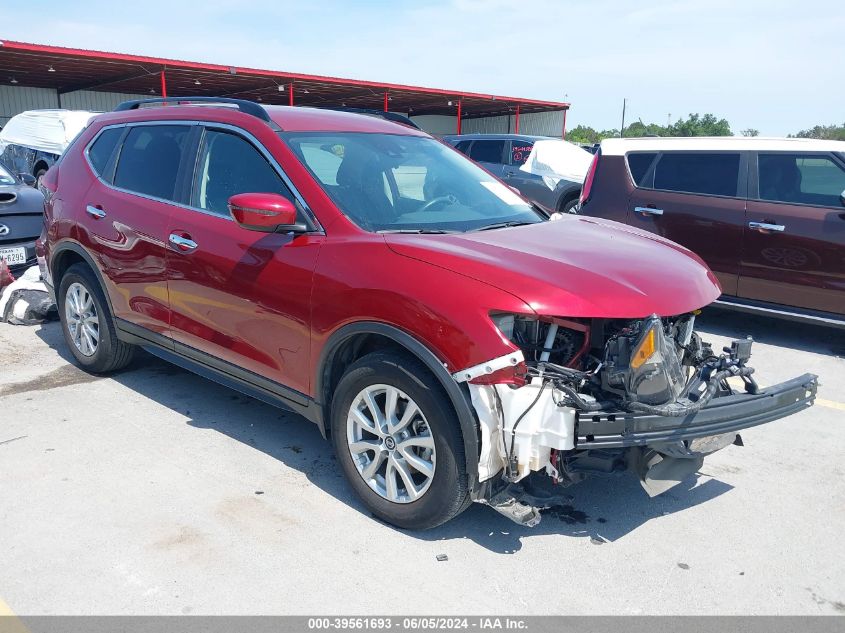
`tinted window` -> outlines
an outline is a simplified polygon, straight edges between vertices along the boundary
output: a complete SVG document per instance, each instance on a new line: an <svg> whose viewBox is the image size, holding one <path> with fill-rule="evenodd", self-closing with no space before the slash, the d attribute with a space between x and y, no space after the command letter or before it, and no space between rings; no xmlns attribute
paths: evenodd
<svg viewBox="0 0 845 633"><path fill-rule="evenodd" d="M174 200L178 172L190 129L188 126L158 125L154 126L139 126L131 128L123 144L113 183L118 187L131 191L167 200Z"/></svg>
<svg viewBox="0 0 845 633"><path fill-rule="evenodd" d="M207 130L205 134L193 189L192 206L229 217L228 200L232 195L243 193L277 193L294 200L281 178L260 152L250 143L240 136L231 133L213 130Z"/></svg>
<svg viewBox="0 0 845 633"><path fill-rule="evenodd" d="M655 171L654 188L658 189L692 193L727 196L737 196L740 154L686 153L665 153L660 158Z"/></svg>
<svg viewBox="0 0 845 633"><path fill-rule="evenodd" d="M830 157L814 155L775 154L760 154L758 158L759 178L759 198L765 200L841 207L840 197L845 189L845 172Z"/></svg>
<svg viewBox="0 0 845 633"><path fill-rule="evenodd" d="M505 145L505 140L476 140L473 144L470 151L470 157L477 162L502 163L502 159Z"/></svg>
<svg viewBox="0 0 845 633"><path fill-rule="evenodd" d="M656 153L632 153L627 156L628 165L634 182L637 186L648 186L643 181L648 169L656 156Z"/></svg>
<svg viewBox="0 0 845 633"><path fill-rule="evenodd" d="M123 128L109 128L102 132L88 150L88 156L95 173L109 181L112 174L106 174L105 171L116 146L124 130Z"/></svg>
<svg viewBox="0 0 845 633"><path fill-rule="evenodd" d="M466 140L458 142L455 146L455 148L465 154L468 154L469 147L472 142L471 140Z"/></svg>
<svg viewBox="0 0 845 633"><path fill-rule="evenodd" d="M526 162L533 147L533 142L527 141L512 141L511 148L511 165L522 165Z"/></svg>

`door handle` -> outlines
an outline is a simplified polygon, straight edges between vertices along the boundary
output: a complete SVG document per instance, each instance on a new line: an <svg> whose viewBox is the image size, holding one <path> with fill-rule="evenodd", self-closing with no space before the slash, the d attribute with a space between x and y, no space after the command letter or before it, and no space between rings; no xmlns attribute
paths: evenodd
<svg viewBox="0 0 845 633"><path fill-rule="evenodd" d="M169 242L179 250L183 252L191 251L197 248L198 244L189 238L173 233L169 234Z"/></svg>
<svg viewBox="0 0 845 633"><path fill-rule="evenodd" d="M638 207L640 206L634 208L634 211L641 214L646 215L662 216L664 214L664 210L652 207Z"/></svg>
<svg viewBox="0 0 845 633"><path fill-rule="evenodd" d="M748 224L749 228L761 231L765 231L782 232L785 230L785 225L781 225L763 222L750 221Z"/></svg>
<svg viewBox="0 0 845 633"><path fill-rule="evenodd" d="M96 206L90 205L86 205L86 212L93 217L99 219L106 217L106 212L102 209Z"/></svg>

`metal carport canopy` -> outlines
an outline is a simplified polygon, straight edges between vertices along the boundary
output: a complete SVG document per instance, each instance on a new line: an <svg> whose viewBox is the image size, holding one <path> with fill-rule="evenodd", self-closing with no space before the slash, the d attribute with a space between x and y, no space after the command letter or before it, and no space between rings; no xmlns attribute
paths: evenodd
<svg viewBox="0 0 845 633"><path fill-rule="evenodd" d="M0 83L53 89L60 95L80 90L183 96L228 96L275 104L307 106L340 106L382 109L418 116L427 114L448 115L468 118L567 110L568 103L350 79L115 53L3 40L0 44Z"/></svg>

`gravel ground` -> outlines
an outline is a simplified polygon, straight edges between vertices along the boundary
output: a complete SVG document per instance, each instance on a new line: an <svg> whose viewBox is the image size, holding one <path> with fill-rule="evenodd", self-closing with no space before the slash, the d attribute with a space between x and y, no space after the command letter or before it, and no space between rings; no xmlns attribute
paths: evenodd
<svg viewBox="0 0 845 633"><path fill-rule="evenodd" d="M812 410L742 433L746 447L729 447L706 460L701 472L663 496L650 500L633 478L593 479L571 488L572 504L549 513L536 529L521 528L478 504L444 527L412 534L382 524L363 511L341 478L329 445L309 423L141 353L129 369L109 379L90 376L68 363L58 323L29 328L0 324L0 602L18 614L453 614L845 614L845 452L845 332L708 310L700 320L700 330L716 344L750 332L758 340L752 362L763 385L811 370L821 376L820 402Z"/></svg>

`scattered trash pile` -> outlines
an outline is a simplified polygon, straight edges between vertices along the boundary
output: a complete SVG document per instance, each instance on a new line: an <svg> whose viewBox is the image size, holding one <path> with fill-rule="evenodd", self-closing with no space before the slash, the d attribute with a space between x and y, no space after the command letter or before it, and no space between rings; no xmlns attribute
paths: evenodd
<svg viewBox="0 0 845 633"><path fill-rule="evenodd" d="M39 268L35 266L30 267L17 280L11 273L5 261L0 259L0 322L6 322L16 325L36 325L48 320L57 318L57 309L44 283L41 279Z"/></svg>

